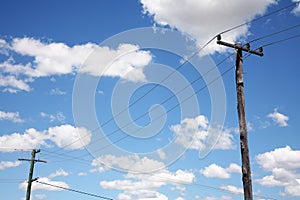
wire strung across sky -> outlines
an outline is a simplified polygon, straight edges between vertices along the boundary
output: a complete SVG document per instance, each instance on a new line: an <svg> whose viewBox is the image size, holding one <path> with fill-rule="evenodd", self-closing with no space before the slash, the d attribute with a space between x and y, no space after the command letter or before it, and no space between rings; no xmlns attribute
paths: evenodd
<svg viewBox="0 0 300 200"><path fill-rule="evenodd" d="M186 101L194 95L200 92L206 88L211 84L226 74L234 68L236 66L232 66L221 74L221 75L217 77L209 83L196 91L196 93L191 96L190 96L183 100L184 101ZM91 162L90 160L82 159L83 156L89 155L90 154L86 154L79 156L75 157L64 155L58 154L58 156L66 157L71 158L68 160L72 160L83 161L88 164L92 163ZM190 184L208 188L219 190L221 191L233 193L232 191L230 190L225 189L207 185L196 183ZM126 138L130 136L126 135L125 136L120 138L112 143L97 150L98 151L102 150L113 144L125 139ZM283 39L279 41L274 42L271 44L267 44L270 45L285 41L288 39L296 38L294 37L288 37L290 38ZM275 198L259 196L260 195L253 195L256 196L258 198L262 198L266 199L275 200ZM219 65L223 63L224 62L234 54L232 53L219 63L217 64ZM173 183L188 184L184 182L179 182L174 180L173 179ZM175 105L175 106L170 109L171 110L166 111L167 113L174 109L179 105ZM244 60L252 54L248 53L247 53L244 58ZM242 195L242 193L234 193L234 194L238 195ZM158 120L161 116L158 117L153 120ZM168 179L171 183L172 181L171 179ZM198 80L195 80L192 82L196 82ZM163 177L161 178L166 178L164 177Z"/></svg>
<svg viewBox="0 0 300 200"><path fill-rule="evenodd" d="M263 39L276 35L281 33L286 32L299 27L300 25L300 24L297 24L293 26L290 26L281 30L265 35L254 39L248 42L249 43L253 43L262 39Z"/></svg>
<svg viewBox="0 0 300 200"><path fill-rule="evenodd" d="M94 194L86 192L85 192L78 190L68 188L52 184L43 182L41 181L36 180L35 182L37 182L37 183L53 187L69 191L82 194L85 195L86 195L102 199L110 200L114 200L111 198L107 197Z"/></svg>
<svg viewBox="0 0 300 200"><path fill-rule="evenodd" d="M257 21L263 18L274 14L289 8L295 4L300 2L299 1L291 4L283 8L277 10L270 13L257 18L251 21L237 26L220 33L222 34L226 33L255 21ZM76 190L55 185L38 181L35 181L38 183L66 190L99 198L105 199L112 200L111 198L101 196ZM267 38L277 34L285 32L300 26L300 24L298 24L284 29L249 41L250 44L259 40ZM180 65L175 69L179 69L187 63L195 56L213 41L217 37L215 36L210 40L198 51L194 53ZM300 37L300 34L288 37L275 41L262 45L260 46L265 47L273 45L293 39ZM196 91L196 94L205 89L210 84L211 84L226 74L234 68L234 66L225 71L218 77L203 87ZM57 154L54 152L49 152L47 153L54 154L57 156L62 156L68 157L72 159L85 162L90 164L91 161L83 159L79 157L74 157L63 154ZM220 190L233 193L232 191L216 187L201 184L197 183L193 183L192 185L214 189ZM135 104L147 95L156 88L160 84L157 84L148 91L142 96L131 104L126 108L127 109ZM162 102L162 105L177 95L175 94L172 95ZM111 144L110 145L114 144L130 136L128 134L124 137L120 138ZM231 57L233 53L227 57L216 65L218 66L224 62ZM204 78L201 77L192 81L191 85ZM275 198L265 197L254 195L259 198L271 199L275 200ZM135 119L132 123L137 120L146 115L148 113L144 113L144 114ZM112 118L102 124L104 126L114 119ZM18 151L29 151L29 149L12 149ZM174 73L170 73L161 83L169 78ZM63 148L67 147L74 144L74 140L73 142L62 147ZM179 104L166 111L169 112L179 105ZM183 91L187 86L180 90L177 94ZM210 70L204 74L207 74L214 69L210 69ZM91 132L94 132L101 127L97 127L97 128ZM157 120L161 118L160 116L153 120ZM189 97L183 101L185 101L192 97ZM118 113L120 115L125 110ZM180 182L180 184L185 184L184 182ZM72 150L67 153L71 152L77 150ZM115 134L115 130L114 132L109 134ZM123 128L117 129L119 130ZM104 149L108 147L104 147ZM101 150L103 149L98 149Z"/></svg>
<svg viewBox="0 0 300 200"><path fill-rule="evenodd" d="M220 78L226 74L234 68L236 66L231 66L231 67L222 73L210 82L205 85L196 91L195 92L195 93L185 98L182 102L185 102L208 87L208 86L212 84ZM67 156L66 154L61 154L54 152L50 152L46 150L44 150L51 154L55 154L57 156L66 157L70 159L68 160L78 160L91 163L91 161L84 159L80 159L86 156L90 155L90 153L83 154L75 157L71 156ZM129 135L126 135L107 145L100 148L92 153L97 152L107 148L112 145L117 143L129 137ZM235 53L232 53L220 62L216 65L219 65L223 63ZM168 110L165 112L167 113L171 112L173 110L181 104L176 104ZM159 120L163 115L161 115L153 119L153 121ZM106 135L108 136L114 134L116 131L120 130L118 129ZM247 53L244 59L247 59L251 54L249 53ZM197 81L202 79L202 77L200 77L196 79L192 82L197 82ZM173 95L166 99L172 99L170 98L176 96L173 93ZM98 142L100 139L104 139L104 137L97 139ZM144 114L140 116L144 116L146 114ZM121 129L126 127L121 127L120 129ZM136 130L139 131L140 129ZM207 74L209 72L208 70Z"/></svg>
<svg viewBox="0 0 300 200"><path fill-rule="evenodd" d="M152 87L140 97L134 101L125 108L120 111L120 112L115 115L118 116L134 105L150 93L162 83L172 76L175 72L181 68L190 61L193 57L197 55L213 41L214 41L216 37L220 34L224 34L229 32L231 31L258 21L265 18L288 9L299 3L300 1L296 1L296 2L291 3L286 6L283 7L256 18L253 19L249 21L238 25L223 31L218 34L214 36L207 42L198 50L194 52L191 56L184 60L184 62L178 66L175 70L165 77L160 83L156 84ZM98 127L90 131L92 133L96 131L100 128L105 126L115 119L114 118L113 116L106 121ZM60 148L65 148L73 144L79 140L81 139L76 140ZM68 152L76 151L76 148L75 150L70 151ZM260 37L259 39L255 39L257 40L261 39ZM118 132L120 129L119 127ZM134 122L133 120L132 123Z"/></svg>
<svg viewBox="0 0 300 200"><path fill-rule="evenodd" d="M175 94L173 94L163 101L160 105L163 105L177 95L183 91L188 87L192 85L198 81L203 79L203 77L216 68L211 68L205 73L194 80L180 90ZM107 137L112 135L125 128L134 122L146 116L147 116L148 113L143 113L143 114L134 119L132 122L128 123L121 127L119 127L113 131L107 134L106 135L105 137L101 137L96 140L92 141L92 143L98 142L99 141ZM231 68L223 72L222 74L206 85L197 90L194 94L188 97L181 102L182 103L188 100L201 91L207 88L208 86L216 81L235 67L233 65ZM292 29L300 26L300 24L297 24L297 25L289 27L279 31L253 39L249 43L275 35ZM129 137L129 135L126 135L122 137L107 145L95 150L92 153L98 152L107 148L112 145L117 143ZM268 46L282 42L299 37L300 37L300 35L285 38L277 41L262 45L262 47L264 47ZM233 53L227 56L227 57L217 64L216 65L217 68L219 66L232 56L235 54ZM74 157L70 156L69 159L76 159L84 157L90 155L90 153L86 153L84 154L77 156L79 157ZM177 104L170 109L166 112L167 114L179 106L181 104ZM161 115L153 119L153 121L156 121L165 115ZM140 128L133 132L134 133L135 133L141 130L143 128ZM66 153L62 153L60 154L55 154L55 156L64 155ZM68 152L67 153L69 153L77 150L73 150ZM85 160L83 161L89 161L87 160L83 159ZM50 157L54 157L54 156L50 156ZM54 153L56 152L51 152Z"/></svg>

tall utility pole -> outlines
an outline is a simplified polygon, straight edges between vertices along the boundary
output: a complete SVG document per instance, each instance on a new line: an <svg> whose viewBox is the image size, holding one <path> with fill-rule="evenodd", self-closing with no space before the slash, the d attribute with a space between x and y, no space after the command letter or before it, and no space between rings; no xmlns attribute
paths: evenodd
<svg viewBox="0 0 300 200"><path fill-rule="evenodd" d="M17 160L22 161L30 161L30 168L28 181L26 197L26 200L30 200L31 189L32 183L35 179L32 179L33 175L34 167L35 162L41 162L46 163L46 161L37 159L37 161L35 158L36 154L40 152L39 148L38 150L34 149L33 151L32 149L32 158L30 159L25 159L21 158Z"/></svg>
<svg viewBox="0 0 300 200"><path fill-rule="evenodd" d="M237 106L239 123L240 137L240 143L242 162L242 177L244 193L244 200L252 200L253 198L251 172L249 154L248 141L247 130L247 126L245 112L244 89L243 75L242 64L243 60L242 51L245 51L256 55L263 56L262 48L259 48L259 51L254 50L250 50L250 46L248 43L244 48L240 43L232 44L221 41L221 37L220 34L217 38L217 44L222 45L233 48L235 48L236 52L236 68L235 75L236 81L237 101L238 105Z"/></svg>

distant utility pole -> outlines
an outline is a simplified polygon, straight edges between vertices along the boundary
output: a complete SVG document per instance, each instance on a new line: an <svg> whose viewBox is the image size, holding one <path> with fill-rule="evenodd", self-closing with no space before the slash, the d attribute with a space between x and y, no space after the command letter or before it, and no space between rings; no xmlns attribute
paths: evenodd
<svg viewBox="0 0 300 200"><path fill-rule="evenodd" d="M39 148L38 150L34 149L33 151L32 149L32 158L30 159L25 159L21 158L17 160L22 161L29 161L31 162L30 167L28 182L27 188L26 199L26 200L30 200L31 186L33 181L37 180L36 179L32 179L33 175L34 167L35 162L41 162L46 163L46 161L37 159L36 161L35 156L35 155L40 152Z"/></svg>
<svg viewBox="0 0 300 200"><path fill-rule="evenodd" d="M263 56L262 48L259 48L259 51L254 50L250 50L250 46L248 43L244 48L240 43L232 44L221 41L221 37L220 34L217 38L217 44L222 45L236 49L236 74L235 72L236 80L236 84L237 98L238 104L237 106L239 123L240 135L240 143L242 162L242 177L244 193L244 200L253 200L251 173L249 154L248 144L247 127L245 112L244 91L242 64L243 59L242 54L242 50L256 55Z"/></svg>

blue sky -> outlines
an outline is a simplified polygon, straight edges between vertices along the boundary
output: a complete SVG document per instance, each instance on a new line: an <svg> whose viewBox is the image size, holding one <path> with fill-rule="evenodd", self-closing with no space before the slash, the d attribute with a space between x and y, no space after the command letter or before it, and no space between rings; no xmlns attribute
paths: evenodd
<svg viewBox="0 0 300 200"><path fill-rule="evenodd" d="M243 198L239 137L234 76L234 54L221 64L217 64L233 53L232 49L218 46L215 39L199 53L200 48L218 33L243 23L250 22L246 25L222 34L222 40L233 43L239 41L245 43L269 34L283 31L250 44L253 49L266 44L299 35L299 25L300 7L296 4L259 20L252 20L288 5L293 1L259 0L245 2L230 0L225 4L218 1L169 0L111 1L2 1L0 16L0 169L1 199L25 199L29 162L20 162L17 158L30 158L32 149L42 149L36 157L48 163L36 163L34 173L40 182L82 191L118 200L139 199L181 200L194 199L215 200L234 200ZM300 181L299 110L299 52L300 38L280 42L264 47L264 57L252 55L246 58L243 63L246 107L253 190L256 199L298 199L300 195ZM51 186L33 182L31 199L93 199L93 197L64 190Z"/></svg>

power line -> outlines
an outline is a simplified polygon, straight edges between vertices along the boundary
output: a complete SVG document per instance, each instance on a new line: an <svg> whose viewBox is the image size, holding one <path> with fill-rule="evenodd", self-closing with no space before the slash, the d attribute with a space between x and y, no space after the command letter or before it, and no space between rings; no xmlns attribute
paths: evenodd
<svg viewBox="0 0 300 200"><path fill-rule="evenodd" d="M0 149L6 150L9 151L32 151L33 149L34 148L30 149L16 148L4 147L0 147Z"/></svg>
<svg viewBox="0 0 300 200"><path fill-rule="evenodd" d="M234 68L236 66L232 66L232 67L228 69L222 73L210 82L199 89L194 93L186 98L182 101L180 102L183 103L185 102L194 96L195 95L207 88L210 85L226 74ZM101 150L105 149L110 146L119 142L129 137L129 135L126 135L111 143L103 147L102 148L95 151L92 152L97 152ZM165 112L167 113L171 112L173 110L181 104L176 104L168 110ZM155 121L159 119L165 115L163 114L152 120ZM137 131L132 132L135 133L141 130L142 128L138 129L137 130ZM245 56L245 59L250 55L252 54L248 54L246 58Z"/></svg>
<svg viewBox="0 0 300 200"><path fill-rule="evenodd" d="M109 200L114 200L111 198L107 197L94 194L86 192L85 192L78 190L68 188L52 184L43 182L41 181L36 180L36 182L41 184L57 188L73 192L78 193L85 195L86 195L98 198Z"/></svg>
<svg viewBox="0 0 300 200"><path fill-rule="evenodd" d="M184 99L181 103L188 101L191 98L195 95L207 88L210 85L226 74L234 68L236 66L233 66L231 67L222 73L210 82L199 89L193 94ZM112 145L117 143L129 137L129 135L126 135L104 146L99 149L97 149L91 153L93 153L98 152L111 146ZM71 158L75 160L80 160L80 157L84 157L85 156L90 155L90 153L86 154L83 154L76 157ZM165 112L167 113L171 112L173 110L181 104L176 104L168 110ZM122 127L120 128L115 130L106 136L111 135L113 134L122 128L124 127ZM152 121L156 121L165 115L161 115L157 117ZM141 128L136 131L132 132L134 133L139 131L143 128ZM226 59L230 58L233 55L229 55ZM250 55L252 54L249 54L245 56L245 59ZM98 141L106 137L102 137L97 140ZM221 63L225 62L224 61L224 60L220 62Z"/></svg>
<svg viewBox="0 0 300 200"><path fill-rule="evenodd" d="M26 181L26 179L0 179L0 185L2 183L6 183L4 184L9 183L20 183L24 181Z"/></svg>
<svg viewBox="0 0 300 200"><path fill-rule="evenodd" d="M249 43L252 42L259 40L263 38L269 37L272 35L274 35L300 26L300 24L297 24L297 25L289 27L285 29L260 37L250 41ZM264 47L272 45L289 40L299 37L300 37L300 34L293 36L276 41L272 42L262 45L262 47ZM234 66L231 67L231 68L225 71L218 77L212 81L195 92L195 94L197 94L201 91L205 89L207 86L211 84L224 75L234 68ZM119 142L129 137L129 135L126 135L109 144L105 146L100 149L97 149L95 152L105 149L110 146ZM72 160L79 160L86 162L91 162L88 160L84 159L80 159L80 157L84 157L85 156L90 155L89 152L88 154L84 154L77 157L67 156L68 157ZM124 128L130 124L126 124L124 125L126 126L117 129L110 133L105 136L109 136ZM224 59L219 63L215 66L218 66L224 62L234 54L232 53ZM162 104L166 103L168 101L175 96L176 96L176 94L172 94L172 95L163 101ZM146 115L148 113L144 113L138 117L134 120L133 121L140 119ZM176 108L179 104L177 104L167 111L167 113L170 112ZM194 83L201 79L203 77L199 77L191 82L192 85ZM152 120L155 121L159 119L164 115L162 115ZM191 98L193 95L192 95L182 101L184 102ZM178 93L182 92L187 86L183 88L182 88ZM213 68L208 71L204 74L208 74ZM64 156L64 154L56 154L59 156ZM104 138L104 137L100 138L96 140L98 141ZM247 55L246 55L244 59L245 59L251 54ZM140 129L138 129L136 132L140 131ZM132 122L129 123L131 124Z"/></svg>
<svg viewBox="0 0 300 200"><path fill-rule="evenodd" d="M298 37L300 37L300 34L296 35L289 37L279 40L272 42L262 45L262 47L266 47L272 45L286 41L297 38Z"/></svg>
<svg viewBox="0 0 300 200"><path fill-rule="evenodd" d="M297 4L300 3L300 1L295 1L297 2L293 2L289 4L288 5L271 12L261 16L253 19L248 22L243 23L234 27L224 31L218 34L220 34L220 35L228 32L241 27L260 20L266 17L268 17L275 14L285 10L292 7Z"/></svg>
<svg viewBox="0 0 300 200"><path fill-rule="evenodd" d="M193 58L194 56L198 54L212 42L218 35L230 32L231 31L237 29L241 27L260 20L266 17L268 17L282 11L287 9L295 5L300 2L300 1L299 1L286 5L288 6L283 7L271 12L261 16L253 19L249 21L238 25L223 31L218 34L214 36L207 42L198 50L192 54L192 55L176 68L176 70L172 72L163 79L160 83L162 83L174 74L178 69L182 68L185 64L189 62L189 60ZM123 113L124 112L143 98L151 92L156 88L157 88L159 84L156 84L151 88L144 94L118 113L117 116ZM91 131L92 133L96 131L101 127L102 127L106 125L114 119L114 117L111 117L110 119L106 121L98 127L94 129ZM78 141L74 141L60 148L64 148L69 146ZM75 151L77 150L72 150Z"/></svg>
<svg viewBox="0 0 300 200"><path fill-rule="evenodd" d="M300 24L296 24L296 25L288 27L279 31L274 32L260 37L254 39L248 42L248 43L252 43L260 40L263 39L270 37L274 35L275 35L291 30L296 28L300 26Z"/></svg>
<svg viewBox="0 0 300 200"><path fill-rule="evenodd" d="M199 89L193 94L184 99L181 103L188 101L191 98L205 89L210 85L226 74L234 68L236 66L231 66L230 68L223 72L218 76L210 82L205 85ZM66 154L59 154L55 152L51 152L47 151L50 153L55 154L60 157L67 157L69 161L72 160L76 160L81 161L86 163L86 162L90 163L91 161L81 158L90 155L90 153L81 154L81 155L75 157L71 156L67 156ZM126 135L104 146L94 151L91 153L98 152L111 146L112 145L117 143L129 137L129 135ZM233 53L227 56L227 57L217 64L218 65L222 64L223 63L233 55L235 54ZM109 136L126 127L123 127L116 129L105 136ZM167 113L171 112L173 110L181 104L176 104L168 110L165 112ZM156 121L165 115L161 115L154 119L152 121ZM92 142L94 143L101 140L105 138L106 137L102 137ZM192 82L195 82L202 79L202 77L199 77ZM246 54L244 59L247 59L251 54L247 53L249 54ZM174 93L173 95L165 100L165 101L170 99L175 96ZM208 70L205 74L209 73L212 69ZM136 131L134 131L134 133L139 131L143 128L141 128ZM145 115L145 112L144 114L138 117L139 118ZM70 153L74 151L74 150L67 152ZM63 161L61 162L65 161L67 160L61 160ZM127 123L125 126L128 125ZM133 120L134 121L138 119ZM43 150L46 151L48 150Z"/></svg>

